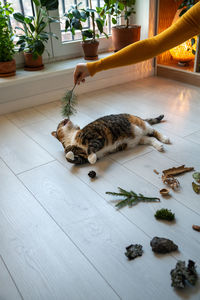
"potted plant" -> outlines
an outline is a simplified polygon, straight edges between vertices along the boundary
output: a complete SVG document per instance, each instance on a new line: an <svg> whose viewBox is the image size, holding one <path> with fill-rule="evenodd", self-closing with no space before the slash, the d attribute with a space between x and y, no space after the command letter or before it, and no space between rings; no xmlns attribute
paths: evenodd
<svg viewBox="0 0 200 300"><path fill-rule="evenodd" d="M44 68L42 56L45 50L45 44L48 40L50 35L51 35L57 38L54 34L45 30L45 29L49 23L58 21L48 16L47 10L49 1L33 0L35 9L35 16L25 16L20 13L13 14L15 20L22 24L22 27L15 27L23 32L17 35L19 39L16 44L19 46L19 52L24 52L25 62L25 70L33 71L40 70Z"/></svg>
<svg viewBox="0 0 200 300"><path fill-rule="evenodd" d="M105 18L101 18L97 16L98 12L98 8L94 9L92 9L92 5L91 0L90 1L90 7L85 9L81 9L79 8L82 3L80 3L76 5L71 6L67 13L66 12L64 16L66 17L65 26L65 31L70 30L74 37L76 29L81 31L82 40L81 44L84 52L84 58L87 60L93 60L98 59L98 50L99 42L97 39L102 33L107 37L108 37L106 33L104 32L104 28ZM84 30L83 23L87 21L87 20L91 20L92 28L90 29L85 29Z"/></svg>
<svg viewBox="0 0 200 300"><path fill-rule="evenodd" d="M114 51L117 51L127 46L128 45L140 40L140 36L141 26L135 25L131 25L130 19L135 12L134 5L135 7L136 0L103 0L106 2L105 3L102 9L101 8L100 16L107 14L111 16L112 16L112 23L116 26L112 27L112 37L114 49ZM117 25L117 20L122 17L123 17L125 21L125 25Z"/></svg>
<svg viewBox="0 0 200 300"><path fill-rule="evenodd" d="M14 35L12 31L11 27L9 23L9 15L13 13L13 10L8 2L6 5L2 5L2 2L0 2L0 77L6 77L15 75L16 71L16 64L14 58L13 60L14 52L14 47L15 47L13 39Z"/></svg>

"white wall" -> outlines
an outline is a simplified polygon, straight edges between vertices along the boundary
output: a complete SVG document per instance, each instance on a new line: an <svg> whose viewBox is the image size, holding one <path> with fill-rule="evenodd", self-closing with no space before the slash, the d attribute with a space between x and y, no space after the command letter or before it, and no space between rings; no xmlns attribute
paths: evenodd
<svg viewBox="0 0 200 300"><path fill-rule="evenodd" d="M144 39L148 38L149 28L149 13L150 1L148 0L136 0L136 4L135 7L136 13L133 17L133 24L141 25L141 40Z"/></svg>

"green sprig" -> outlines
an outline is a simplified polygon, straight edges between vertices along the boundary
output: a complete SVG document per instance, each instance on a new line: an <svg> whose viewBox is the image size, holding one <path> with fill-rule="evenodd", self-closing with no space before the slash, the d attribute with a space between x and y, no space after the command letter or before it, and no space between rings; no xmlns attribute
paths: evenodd
<svg viewBox="0 0 200 300"><path fill-rule="evenodd" d="M62 104L62 115L65 117L71 118L69 117L73 115L78 111L76 111L75 106L77 103L77 98L76 94L74 94L73 90L68 90L64 96L61 100Z"/></svg>
<svg viewBox="0 0 200 300"><path fill-rule="evenodd" d="M119 209L120 209L127 205L130 207L134 206L135 205L140 202L159 202L160 200L159 198L155 197L146 197L142 194L141 193L137 194L135 192L131 191L129 192L119 187L118 186L119 193L113 192L107 192L105 193L111 195L115 196L119 196L124 197L126 198L118 202L115 206Z"/></svg>

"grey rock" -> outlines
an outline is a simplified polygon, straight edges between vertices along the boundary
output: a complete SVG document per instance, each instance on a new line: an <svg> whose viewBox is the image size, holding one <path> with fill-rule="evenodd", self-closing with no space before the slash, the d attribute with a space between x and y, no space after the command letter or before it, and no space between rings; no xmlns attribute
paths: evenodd
<svg viewBox="0 0 200 300"><path fill-rule="evenodd" d="M126 246L126 250L125 254L128 258L130 260L134 259L139 256L142 256L143 252L142 245L136 244L132 245L134 244L131 245L127 247Z"/></svg>
<svg viewBox="0 0 200 300"><path fill-rule="evenodd" d="M155 237L151 240L150 244L152 248L152 252L153 251L157 253L168 253L174 251L176 251L178 248L179 247L170 240L165 238Z"/></svg>
<svg viewBox="0 0 200 300"><path fill-rule="evenodd" d="M194 262L191 260L188 261L188 265L186 268L185 261L178 261L174 270L173 268L170 273L172 282L171 285L176 288L183 288L185 287L187 282L192 285L195 285L197 281L198 277L198 275L196 271L195 262Z"/></svg>

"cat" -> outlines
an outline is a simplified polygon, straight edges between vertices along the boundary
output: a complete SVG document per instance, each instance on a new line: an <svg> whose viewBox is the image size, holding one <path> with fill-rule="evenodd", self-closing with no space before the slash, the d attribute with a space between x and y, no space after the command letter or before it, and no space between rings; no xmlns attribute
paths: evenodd
<svg viewBox="0 0 200 300"><path fill-rule="evenodd" d="M75 164L82 164L86 163L95 164L97 160L107 154L123 150L127 148L133 147L139 144L147 144L152 146L159 151L165 151L162 143L169 144L170 140L152 127L151 125L159 123L164 117L164 115L160 115L159 117L145 120L130 114L114 114L99 118L86 126L82 129L78 126L73 124L71 120L65 119L58 124L57 130L52 132L52 135L58 139L63 145L66 155L65 155L68 162Z"/></svg>

